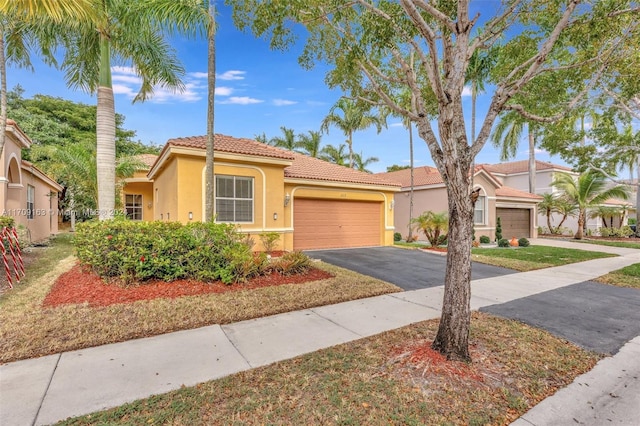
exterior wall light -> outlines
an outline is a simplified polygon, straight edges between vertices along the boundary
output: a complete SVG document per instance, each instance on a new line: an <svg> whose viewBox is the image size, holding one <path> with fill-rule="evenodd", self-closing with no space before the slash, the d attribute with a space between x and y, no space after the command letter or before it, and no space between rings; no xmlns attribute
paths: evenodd
<svg viewBox="0 0 640 426"><path fill-rule="evenodd" d="M188 214L188 218L189 220L193 220L193 212L189 211Z"/></svg>
<svg viewBox="0 0 640 426"><path fill-rule="evenodd" d="M289 203L291 198L289 193L288 192L285 196L284 201L284 206L286 207Z"/></svg>
<svg viewBox="0 0 640 426"><path fill-rule="evenodd" d="M278 219L278 215L277 213L273 213L273 217L274 221Z"/></svg>
<svg viewBox="0 0 640 426"><path fill-rule="evenodd" d="M395 204L395 200L392 200L389 205L389 210L393 210Z"/></svg>

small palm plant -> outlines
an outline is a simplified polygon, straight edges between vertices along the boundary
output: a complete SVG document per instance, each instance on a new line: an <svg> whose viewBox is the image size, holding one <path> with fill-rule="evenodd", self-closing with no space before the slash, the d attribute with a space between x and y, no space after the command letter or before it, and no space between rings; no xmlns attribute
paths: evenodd
<svg viewBox="0 0 640 426"><path fill-rule="evenodd" d="M412 223L416 228L424 233L432 247L438 246L440 242L446 240L449 220L447 212L436 213L432 211L427 211L412 220Z"/></svg>

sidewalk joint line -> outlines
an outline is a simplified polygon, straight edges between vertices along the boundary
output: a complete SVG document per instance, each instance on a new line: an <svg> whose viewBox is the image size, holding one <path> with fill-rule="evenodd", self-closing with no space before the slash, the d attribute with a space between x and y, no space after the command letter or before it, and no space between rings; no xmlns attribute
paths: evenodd
<svg viewBox="0 0 640 426"><path fill-rule="evenodd" d="M249 369L252 369L257 367L254 367L240 350L229 336L226 331L222 325L220 325L220 328L229 342L234 348L237 352L242 358L249 367Z"/></svg>
<svg viewBox="0 0 640 426"><path fill-rule="evenodd" d="M362 338L366 337L366 336L359 333L344 326L344 325L340 324L333 320L320 314L314 310L316 308L309 308L309 312L310 311L320 318L321 318L333 324L350 332ZM326 305L329 306L331 305Z"/></svg>
<svg viewBox="0 0 640 426"><path fill-rule="evenodd" d="M56 362L50 377L46 387L44 391L37 410L32 423L33 424L30 425L35 426L45 399L51 385L54 376L60 361L62 354L63 353L59 353Z"/></svg>

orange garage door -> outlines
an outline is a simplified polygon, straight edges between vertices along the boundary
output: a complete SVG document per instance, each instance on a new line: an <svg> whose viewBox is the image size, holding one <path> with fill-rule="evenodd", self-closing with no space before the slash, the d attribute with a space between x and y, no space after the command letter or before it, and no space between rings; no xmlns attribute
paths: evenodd
<svg viewBox="0 0 640 426"><path fill-rule="evenodd" d="M503 238L510 239L514 237L519 238L523 237L530 238L530 214L531 210L527 209L509 208L496 208L496 215L501 218L501 225Z"/></svg>
<svg viewBox="0 0 640 426"><path fill-rule="evenodd" d="M381 245L382 209L382 202L369 202L305 199L296 198L293 205L294 213L294 250L353 247L376 246Z"/></svg>

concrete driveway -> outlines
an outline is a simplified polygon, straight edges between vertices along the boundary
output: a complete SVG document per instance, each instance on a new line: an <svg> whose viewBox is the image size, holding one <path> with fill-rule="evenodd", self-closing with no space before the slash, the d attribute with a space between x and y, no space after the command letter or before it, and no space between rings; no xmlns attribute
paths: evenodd
<svg viewBox="0 0 640 426"><path fill-rule="evenodd" d="M488 306L479 310L523 322L548 331L587 349L606 354L615 354L628 341L640 335L640 291L636 289L616 287L588 281L510 301L506 303Z"/></svg>
<svg viewBox="0 0 640 426"><path fill-rule="evenodd" d="M305 251L310 257L366 275L383 280L396 285L407 291L439 286L444 284L446 257L436 254L426 253L420 250L410 250L393 247L373 247L365 248L323 250ZM473 262L472 268L472 279L488 278L516 273L512 270Z"/></svg>

